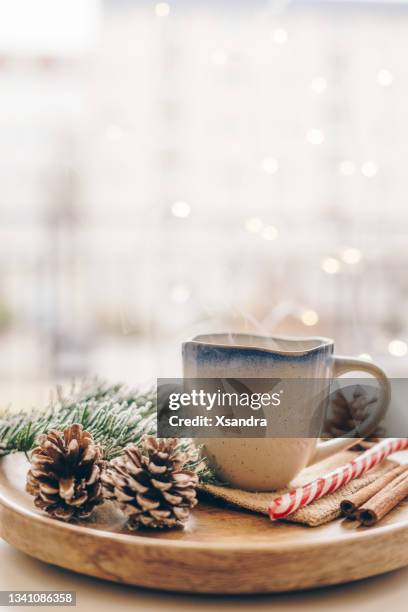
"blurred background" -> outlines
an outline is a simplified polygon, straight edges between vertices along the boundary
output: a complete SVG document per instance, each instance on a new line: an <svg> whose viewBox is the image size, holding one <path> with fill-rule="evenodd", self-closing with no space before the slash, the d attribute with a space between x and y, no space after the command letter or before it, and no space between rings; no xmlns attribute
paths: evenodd
<svg viewBox="0 0 408 612"><path fill-rule="evenodd" d="M180 373L180 341L196 333L226 329L335 337L338 351L377 360L394 376L406 376L408 361L408 112L408 2L217 0L35 0L0 0L0 402L27 405L41 401L54 382L92 373L135 383Z"/></svg>

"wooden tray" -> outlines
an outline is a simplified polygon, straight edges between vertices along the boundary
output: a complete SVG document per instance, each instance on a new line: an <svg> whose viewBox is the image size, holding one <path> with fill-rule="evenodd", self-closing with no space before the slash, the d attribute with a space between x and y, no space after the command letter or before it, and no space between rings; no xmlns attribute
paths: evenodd
<svg viewBox="0 0 408 612"><path fill-rule="evenodd" d="M317 529L284 523L272 524L267 517L217 505L209 501L200 504L183 531L126 533L121 516L108 502L98 510L93 520L80 526L52 520L35 509L31 498L23 491L27 464L24 455L18 454L0 459L0 536L18 549L38 559L78 572L117 582L158 589L208 593L256 593L294 590L352 581L392 570L408 564L408 503L393 512L379 525L372 528L361 528L350 522L339 520Z"/></svg>

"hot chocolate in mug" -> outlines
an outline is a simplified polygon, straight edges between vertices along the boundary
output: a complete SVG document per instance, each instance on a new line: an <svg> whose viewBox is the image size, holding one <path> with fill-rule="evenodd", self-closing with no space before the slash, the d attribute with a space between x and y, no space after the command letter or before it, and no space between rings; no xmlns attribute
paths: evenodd
<svg viewBox="0 0 408 612"><path fill-rule="evenodd" d="M296 379L320 381L323 387L319 390L329 397L331 380L348 372L362 371L370 374L378 380L381 393L378 402L360 429L365 436L372 432L384 416L390 399L390 385L384 371L374 363L350 357L334 355L334 341L328 338L316 337L299 338L225 333L199 335L183 344L183 373L185 379L218 379L222 378L247 379ZM220 479L236 487L251 491L266 491L283 488L304 468L352 446L361 438L351 437L322 441L314 437L281 437L247 438L214 437L195 439L196 444L203 445L203 451ZM296 418L307 420L316 417L312 399L307 391L296 399Z"/></svg>

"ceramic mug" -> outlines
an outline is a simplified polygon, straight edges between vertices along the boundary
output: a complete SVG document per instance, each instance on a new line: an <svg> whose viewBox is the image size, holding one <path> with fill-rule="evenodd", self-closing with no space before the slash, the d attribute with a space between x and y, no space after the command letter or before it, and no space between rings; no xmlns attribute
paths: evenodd
<svg viewBox="0 0 408 612"><path fill-rule="evenodd" d="M360 430L362 435L368 436L383 418L390 400L390 384L383 370L374 363L354 358L334 355L334 341L328 338L316 337L299 338L225 333L200 335L182 344L183 358L183 374L185 379L217 379L221 378L248 379L297 379L319 381L326 385L318 390L329 396L331 379L352 371L362 371L370 374L378 380L381 393L379 400ZM236 487L252 491L265 491L283 488L305 467L322 460L355 444L360 438L351 437L322 441L314 437L281 437L247 438L214 437L195 439L196 443L203 445L203 451L221 479ZM307 420L312 418L315 403L305 393L295 401L296 418ZM323 413L319 417L323 421Z"/></svg>

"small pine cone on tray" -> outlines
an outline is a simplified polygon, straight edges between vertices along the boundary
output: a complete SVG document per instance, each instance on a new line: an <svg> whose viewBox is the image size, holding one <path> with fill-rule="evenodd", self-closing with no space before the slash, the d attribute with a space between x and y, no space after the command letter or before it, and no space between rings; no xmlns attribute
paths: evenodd
<svg viewBox="0 0 408 612"><path fill-rule="evenodd" d="M101 478L101 474L104 462L101 458L101 451L99 446L95 444L90 433L84 431L81 424L73 424L61 432L53 430L39 436L37 447L32 450L30 458L31 467L28 472L26 487L27 492L34 496L34 504L54 518L66 521L88 517L91 513L95 506L103 502Z"/></svg>
<svg viewBox="0 0 408 612"><path fill-rule="evenodd" d="M371 404L377 403L378 397L374 396L369 396L366 389L360 385L356 385L351 398L347 398L341 389L337 390L332 399L329 412L324 425L324 436L329 438L332 437L341 437L346 435L363 422L367 416L367 412ZM379 427L367 438L355 445L354 449L367 449L382 438L385 433L383 427Z"/></svg>
<svg viewBox="0 0 408 612"><path fill-rule="evenodd" d="M134 444L124 448L122 455L112 460L102 476L105 498L114 501L128 518L127 525L130 530L135 530L141 527L152 528L172 528L182 525L189 517L190 511L197 503L196 489L198 482L197 472L185 468L186 462L190 459L189 454L178 449L178 440L171 438L158 439L154 437L145 436L140 447Z"/></svg>

